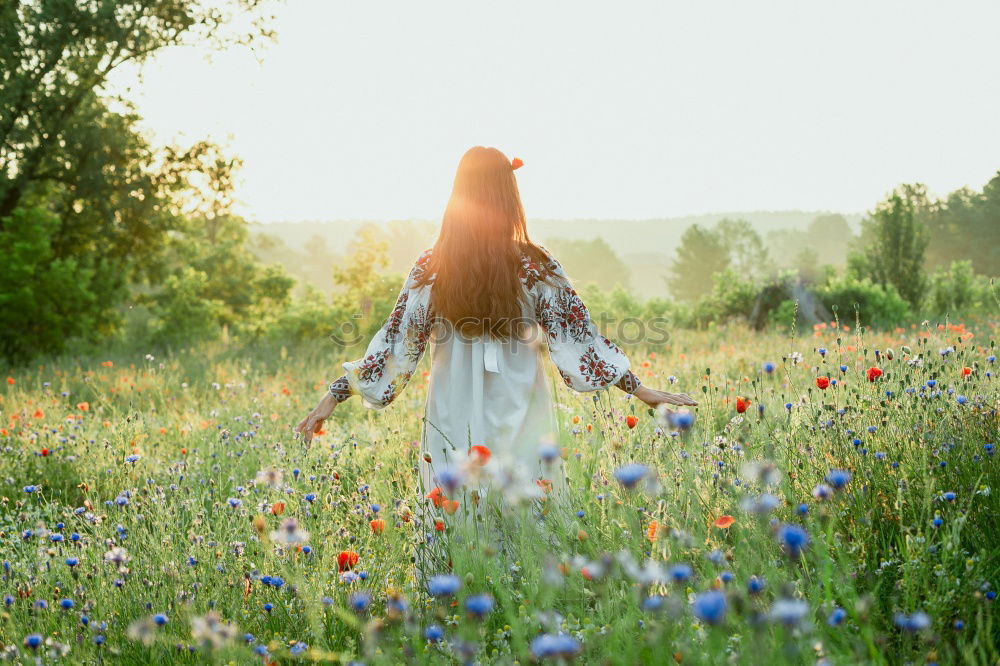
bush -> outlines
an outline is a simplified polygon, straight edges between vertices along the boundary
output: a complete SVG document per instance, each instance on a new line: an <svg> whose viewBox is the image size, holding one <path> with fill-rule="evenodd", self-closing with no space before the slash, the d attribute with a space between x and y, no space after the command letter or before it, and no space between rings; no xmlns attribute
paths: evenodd
<svg viewBox="0 0 1000 666"><path fill-rule="evenodd" d="M41 354L56 354L64 350L67 341L74 337L90 341L109 333L118 325L118 318L111 305L119 300L124 288L120 272L92 256L58 258L53 250L54 239L59 229L59 218L40 207L16 210L0 224L0 245L4 252L0 267L0 357L19 365Z"/></svg>
<svg viewBox="0 0 1000 666"><path fill-rule="evenodd" d="M862 324L869 327L890 328L905 322L913 317L909 306L892 285L877 285L869 278L861 279L849 276L838 276L817 288L816 295L822 303L834 316L846 321L857 319Z"/></svg>
<svg viewBox="0 0 1000 666"><path fill-rule="evenodd" d="M929 293L927 301L930 314L937 316L967 314L986 310L991 304L995 305L987 278L975 275L972 262L965 260L952 262L948 270L940 268L931 276Z"/></svg>

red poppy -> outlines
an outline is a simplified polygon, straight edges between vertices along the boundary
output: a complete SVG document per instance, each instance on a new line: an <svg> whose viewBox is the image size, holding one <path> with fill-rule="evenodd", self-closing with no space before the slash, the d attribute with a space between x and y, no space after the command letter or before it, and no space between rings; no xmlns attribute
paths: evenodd
<svg viewBox="0 0 1000 666"><path fill-rule="evenodd" d="M522 159L516 157L511 160L511 166L513 170L517 170L519 168L524 164Z"/></svg>
<svg viewBox="0 0 1000 666"><path fill-rule="evenodd" d="M723 529L727 529L735 522L734 518L730 515L722 515L713 522L713 526L717 528Z"/></svg>
<svg viewBox="0 0 1000 666"><path fill-rule="evenodd" d="M824 390L828 388L830 384L829 378L825 376L816 377L816 385L819 389Z"/></svg>
<svg viewBox="0 0 1000 666"><path fill-rule="evenodd" d="M8 385L12 385L15 383L15 379L12 377L8 377L7 379L7 383Z"/></svg>
<svg viewBox="0 0 1000 666"><path fill-rule="evenodd" d="M277 516L283 514L285 510L285 503L280 501L272 504L271 509L271 514Z"/></svg>
<svg viewBox="0 0 1000 666"><path fill-rule="evenodd" d="M883 372L882 370L878 368L873 366L867 370L867 377L869 382L875 382L878 377L882 376Z"/></svg>
<svg viewBox="0 0 1000 666"><path fill-rule="evenodd" d="M962 376L968 376L972 374L972 370L971 367L966 366L962 368L961 372Z"/></svg>
<svg viewBox="0 0 1000 666"><path fill-rule="evenodd" d="M447 499L443 501L443 507L444 511L450 515L454 514L458 510L460 503L456 500L447 500Z"/></svg>
<svg viewBox="0 0 1000 666"><path fill-rule="evenodd" d="M626 418L626 424L629 429L633 429L637 425L638 421L637 417L633 415L628 415Z"/></svg>
<svg viewBox="0 0 1000 666"><path fill-rule="evenodd" d="M374 519L370 521L370 527L375 534L380 534L384 531L385 527L385 521L382 519Z"/></svg>
<svg viewBox="0 0 1000 666"><path fill-rule="evenodd" d="M426 498L431 500L433 504L436 508L441 508L447 498L440 487L436 487L426 495Z"/></svg>
<svg viewBox="0 0 1000 666"><path fill-rule="evenodd" d="M486 465L492 456L490 449L485 446L475 445L470 448L469 453L473 460L480 465Z"/></svg>
<svg viewBox="0 0 1000 666"><path fill-rule="evenodd" d="M443 521L439 519L435 521L435 530L441 532L445 531L445 525Z"/></svg>
<svg viewBox="0 0 1000 666"><path fill-rule="evenodd" d="M77 409L84 412L89 411L89 402L81 402L77 404Z"/></svg>
<svg viewBox="0 0 1000 666"><path fill-rule="evenodd" d="M346 550L340 552L337 557L338 565L338 570L342 573L351 569L358 563L359 555L353 551Z"/></svg>
<svg viewBox="0 0 1000 666"><path fill-rule="evenodd" d="M49 455L49 451L47 448L43 448L42 450L41 448L40 455L44 457Z"/></svg>
<svg viewBox="0 0 1000 666"><path fill-rule="evenodd" d="M41 408L37 408L33 414L33 418L36 419L43 419L45 415L44 416L44 412Z"/></svg>
<svg viewBox="0 0 1000 666"><path fill-rule="evenodd" d="M660 524L656 521L651 521L648 527L647 532L647 537L650 542L654 542L657 540L659 533L661 529Z"/></svg>
<svg viewBox="0 0 1000 666"><path fill-rule="evenodd" d="M744 413L747 409L751 403L750 399L739 396L736 399L736 411L739 413Z"/></svg>

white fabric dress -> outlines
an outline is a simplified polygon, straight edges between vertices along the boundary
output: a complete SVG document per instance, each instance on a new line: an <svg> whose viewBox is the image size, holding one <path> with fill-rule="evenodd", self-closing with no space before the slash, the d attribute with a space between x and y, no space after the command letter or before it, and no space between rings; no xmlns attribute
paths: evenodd
<svg viewBox="0 0 1000 666"><path fill-rule="evenodd" d="M417 260L401 290L392 314L369 344L364 358L343 364L351 393L360 394L366 406L378 409L390 404L412 376L428 342L432 343L430 380L426 405L421 476L423 492L440 485L436 474L446 465L465 459L470 446L485 445L497 459L511 460L527 469L536 480L547 476L538 456L541 443L554 440L556 426L541 355L543 340L566 385L578 391L593 391L618 383L630 374L628 359L616 345L599 333L559 264L550 255L543 266L524 258L519 276L525 289L524 316L538 323L535 334L525 339L498 340L447 334L449 325L434 321L431 298L433 283L417 286L417 279L423 275L430 254L428 250Z"/></svg>

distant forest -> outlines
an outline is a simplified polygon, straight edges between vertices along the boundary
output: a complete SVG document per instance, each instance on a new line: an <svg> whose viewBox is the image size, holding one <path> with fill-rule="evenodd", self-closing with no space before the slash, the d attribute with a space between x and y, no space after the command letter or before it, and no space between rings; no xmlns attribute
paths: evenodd
<svg viewBox="0 0 1000 666"><path fill-rule="evenodd" d="M747 222L768 250L768 265L778 269L795 268L812 261L842 269L846 262L849 241L860 231L862 214L845 215L820 211L767 211L763 212L739 212L644 220L580 219L571 220L529 219L528 228L532 238L553 251L580 286L591 283L608 289L620 284L641 298L662 298L671 296L667 281L684 233L693 226L709 230L724 220ZM334 289L332 268L356 247L366 229L366 238L376 238L388 244L389 272L406 272L416 255L434 243L439 223L425 220L402 220L381 222L353 221L308 221L250 225L250 249L262 263L281 263L291 275L327 293Z"/></svg>

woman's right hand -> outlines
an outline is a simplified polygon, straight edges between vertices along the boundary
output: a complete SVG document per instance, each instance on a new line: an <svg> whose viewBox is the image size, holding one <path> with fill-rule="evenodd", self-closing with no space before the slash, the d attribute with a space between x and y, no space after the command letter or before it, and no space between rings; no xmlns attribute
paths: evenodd
<svg viewBox="0 0 1000 666"><path fill-rule="evenodd" d="M661 405L690 406L696 406L698 403L686 393L670 393L650 388L643 385L638 388L633 394L636 398L655 409Z"/></svg>
<svg viewBox="0 0 1000 666"><path fill-rule="evenodd" d="M316 407L296 426L295 430L303 435L304 442L308 444L312 441L313 435L319 433L323 426L325 420L329 418L337 404L337 400L331 395L328 392L320 401Z"/></svg>

